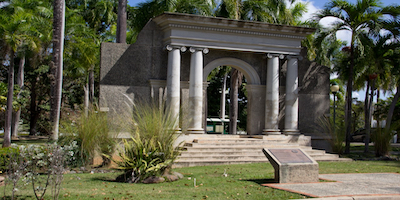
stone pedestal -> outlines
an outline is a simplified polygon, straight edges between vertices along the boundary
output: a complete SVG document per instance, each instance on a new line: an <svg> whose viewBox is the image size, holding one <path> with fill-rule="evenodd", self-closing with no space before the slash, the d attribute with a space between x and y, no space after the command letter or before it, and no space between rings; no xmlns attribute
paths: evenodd
<svg viewBox="0 0 400 200"><path fill-rule="evenodd" d="M319 182L318 171L319 173L319 168L318 163L303 151L300 149L265 149L264 147L263 152L267 157L270 162L273 166L275 170L275 181L279 183L302 183Z"/></svg>

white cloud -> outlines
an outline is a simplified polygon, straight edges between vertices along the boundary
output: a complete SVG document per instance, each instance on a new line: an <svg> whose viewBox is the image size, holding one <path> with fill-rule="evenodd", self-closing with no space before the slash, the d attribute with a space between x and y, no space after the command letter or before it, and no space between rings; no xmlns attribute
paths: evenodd
<svg viewBox="0 0 400 200"><path fill-rule="evenodd" d="M307 3L307 13L304 14L301 19L302 21L306 21L311 19L315 13L317 13L319 9L313 5L313 2L308 1L298 0L297 2Z"/></svg>
<svg viewBox="0 0 400 200"><path fill-rule="evenodd" d="M11 3L7 2L0 2L0 8L2 8L9 5Z"/></svg>
<svg viewBox="0 0 400 200"><path fill-rule="evenodd" d="M302 21L306 21L312 18L314 14L316 14L320 9L314 6L313 2L309 1L297 0L304 3L308 3L307 5L307 9L308 9L307 13L303 15L302 20ZM336 36L339 39L348 43L346 44L350 44L351 38L351 33L348 31L342 30L344 31L339 31ZM333 26L331 25L339 19L332 17L331 17L325 17L320 21L320 25L326 27Z"/></svg>

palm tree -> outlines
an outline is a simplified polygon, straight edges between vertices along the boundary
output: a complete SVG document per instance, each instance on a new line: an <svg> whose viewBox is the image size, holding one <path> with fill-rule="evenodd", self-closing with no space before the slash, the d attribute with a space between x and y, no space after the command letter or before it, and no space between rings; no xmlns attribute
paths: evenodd
<svg viewBox="0 0 400 200"><path fill-rule="evenodd" d="M53 62L51 65L51 72L53 79L51 83L51 104L50 119L52 123L52 127L51 138L54 140L58 140L58 133L60 116L60 112L62 92L63 68L63 58L64 38L65 16L65 0L55 0L53 3L53 56Z"/></svg>
<svg viewBox="0 0 400 200"><path fill-rule="evenodd" d="M52 29L52 10L51 8L52 2L48 1L44 1L39 5L41 5L40 9L34 9L35 16L31 24L31 28L30 33L35 39L37 48L33 49L29 49L27 53L27 74L26 78L27 80L27 84L23 84L25 88L30 91L29 116L30 126L29 131L30 135L36 135L37 131L37 122L38 122L41 110L39 106L43 101L47 100L46 94L50 93L47 88L40 87L40 89L38 88L39 84L48 85L48 82L41 82L48 80L47 71L47 67L49 63L51 51Z"/></svg>
<svg viewBox="0 0 400 200"><path fill-rule="evenodd" d="M389 60L391 63L392 68L389 70L392 76L393 84L396 88L396 93L390 105L389 110L387 115L385 131L387 134L390 130L395 107L400 97L400 58L400 21L398 20L400 16L400 6L389 6L384 9L385 14L389 12L389 16L385 16L389 19L384 22L384 28L390 32L391 37L389 42L392 50L391 50L390 54L385 54L389 56Z"/></svg>
<svg viewBox="0 0 400 200"><path fill-rule="evenodd" d="M363 44L360 38L361 34L376 28L380 17L382 16L381 9L381 5L379 0L359 0L355 5L343 0L332 0L314 19L318 21L326 17L333 17L338 19L331 28L323 29L325 28L320 28L317 34L316 44L320 45L324 39L331 36L341 30L348 30L351 34L351 38L350 45L348 49L349 57L347 87L345 120L346 122L346 142L345 153L349 153L350 149L351 116L353 83L355 59L356 55L355 54L356 50L360 50L361 55L363 55Z"/></svg>
<svg viewBox="0 0 400 200"><path fill-rule="evenodd" d="M29 37L26 33L29 27L29 21L30 17L29 13L25 12L23 8L19 6L17 1L12 1L6 8L2 8L2 11L0 15L0 29L1 41L6 49L5 51L9 57L8 82L8 86L6 120L4 136L3 147L9 147L11 144L11 131L12 125L13 103L14 81L14 70L15 56L18 50L24 43Z"/></svg>
<svg viewBox="0 0 400 200"><path fill-rule="evenodd" d="M65 56L66 70L65 75L68 80L69 77L68 85L66 85L66 91L70 91L67 88L83 83L84 95L84 108L86 115L89 108L89 102L93 103L93 94L94 82L94 73L95 67L98 62L100 45L99 38L93 29L91 29L85 25L85 21L79 16L72 12L67 12L67 18L68 25L66 28L66 34L68 38L66 41Z"/></svg>
<svg viewBox="0 0 400 200"><path fill-rule="evenodd" d="M127 0L119 0L118 9L117 27L116 36L116 42L119 43L126 43L127 22Z"/></svg>
<svg viewBox="0 0 400 200"><path fill-rule="evenodd" d="M365 81L367 82L366 87L365 106L364 110L365 116L365 127L366 131L365 146L364 152L367 153L369 150L369 144L371 128L371 121L372 117L373 107L374 90L377 89L379 94L379 89L388 90L393 83L391 83L391 76L392 60L391 56L393 51L394 45L390 41L393 37L390 35L379 36L371 38L366 35L366 44L368 44L365 49L366 55L367 55L362 63L364 64L364 68L360 76L356 77L355 82L356 86L358 81L360 82L358 85L364 85ZM379 98L376 100L379 101Z"/></svg>
<svg viewBox="0 0 400 200"><path fill-rule="evenodd" d="M215 6L215 0L200 1L198 0L154 0L143 3L139 3L139 5L131 10L132 13L128 13L130 18L130 22L129 26L132 27L132 31L136 32L140 32L149 20L152 18L162 14L164 12L175 12L182 13L195 14L207 16L211 16L213 14L213 10Z"/></svg>
<svg viewBox="0 0 400 200"><path fill-rule="evenodd" d="M16 52L19 59L18 73L16 78L19 89L17 96L17 101L22 98L21 94L25 88L25 78L24 74L25 70L26 57L33 52L33 54L37 53L40 48L40 35L38 31L42 28L36 26L38 21L39 23L42 18L49 14L44 2L40 2L30 0L26 1L14 1L12 6L15 8L17 7L24 12L27 18L27 22L31 25L25 30L24 37L18 52ZM17 110L13 116L12 137L18 137L18 130L21 114L21 107L20 102L18 102Z"/></svg>

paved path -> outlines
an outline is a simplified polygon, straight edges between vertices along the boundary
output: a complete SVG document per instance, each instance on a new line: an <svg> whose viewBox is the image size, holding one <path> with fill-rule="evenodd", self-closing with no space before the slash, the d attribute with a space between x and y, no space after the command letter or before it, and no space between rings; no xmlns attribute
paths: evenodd
<svg viewBox="0 0 400 200"><path fill-rule="evenodd" d="M280 184L263 184L266 186L302 194L311 197L322 197L325 199L393 199L400 199L400 174L396 173L370 173L362 174L319 174L320 179L328 180L333 182L306 183ZM350 198L344 198L346 197L352 197ZM332 197L334 198L327 198Z"/></svg>

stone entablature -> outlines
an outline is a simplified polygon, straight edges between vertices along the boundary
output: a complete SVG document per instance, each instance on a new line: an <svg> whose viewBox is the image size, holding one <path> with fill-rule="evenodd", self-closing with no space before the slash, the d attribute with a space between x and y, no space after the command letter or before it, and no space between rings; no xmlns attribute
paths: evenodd
<svg viewBox="0 0 400 200"><path fill-rule="evenodd" d="M292 55L298 55L301 50L301 40L316 30L311 28L272 24L260 22L238 20L234 20L225 18L207 17L195 15L171 13L166 13L153 19L161 28L164 33L164 44L183 46L198 47L213 49L268 53L272 53Z"/></svg>

